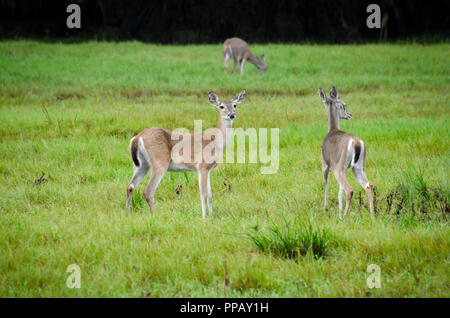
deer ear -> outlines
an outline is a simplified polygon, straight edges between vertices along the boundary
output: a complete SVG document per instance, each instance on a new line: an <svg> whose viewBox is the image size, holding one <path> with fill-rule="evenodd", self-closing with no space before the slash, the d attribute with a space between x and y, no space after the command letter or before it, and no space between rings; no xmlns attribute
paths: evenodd
<svg viewBox="0 0 450 318"><path fill-rule="evenodd" d="M246 91L246 89L243 89L240 93L235 96L232 101L235 104L239 104L243 101Z"/></svg>
<svg viewBox="0 0 450 318"><path fill-rule="evenodd" d="M319 88L318 93L319 91L319 95L323 102L326 103L327 101L327 97L325 93L322 89L323 88Z"/></svg>
<svg viewBox="0 0 450 318"><path fill-rule="evenodd" d="M209 100L212 105L217 107L220 106L220 101L218 95L213 92L209 92L208 94Z"/></svg>
<svg viewBox="0 0 450 318"><path fill-rule="evenodd" d="M333 86L330 90L330 98L333 99L339 99L339 94L335 86Z"/></svg>
<svg viewBox="0 0 450 318"><path fill-rule="evenodd" d="M265 57L264 53L261 57L262 62L266 63L265 62Z"/></svg>

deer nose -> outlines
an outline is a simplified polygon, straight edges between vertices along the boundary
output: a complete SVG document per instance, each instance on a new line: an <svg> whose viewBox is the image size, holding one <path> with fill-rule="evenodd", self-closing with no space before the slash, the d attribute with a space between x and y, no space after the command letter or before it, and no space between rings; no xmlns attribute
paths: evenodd
<svg viewBox="0 0 450 318"><path fill-rule="evenodd" d="M232 119L236 118L235 117L235 115L236 114L233 113L229 114L229 118Z"/></svg>

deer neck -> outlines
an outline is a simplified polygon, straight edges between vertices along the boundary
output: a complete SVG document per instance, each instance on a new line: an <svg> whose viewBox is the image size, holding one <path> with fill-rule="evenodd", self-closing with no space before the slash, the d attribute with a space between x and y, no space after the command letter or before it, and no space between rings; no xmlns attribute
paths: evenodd
<svg viewBox="0 0 450 318"><path fill-rule="evenodd" d="M329 105L327 109L328 115L328 131L335 130L333 129L338 129L339 131L339 117L337 111L337 110L333 105Z"/></svg>
<svg viewBox="0 0 450 318"><path fill-rule="evenodd" d="M221 147L223 151L225 149L227 145L231 134L231 130L233 122L234 121L225 119L221 116L217 129L220 130L221 133L223 138Z"/></svg>
<svg viewBox="0 0 450 318"><path fill-rule="evenodd" d="M261 70L263 66L263 65L260 59L255 55L251 53L250 54L250 55L248 59L248 61L255 65L257 68Z"/></svg>

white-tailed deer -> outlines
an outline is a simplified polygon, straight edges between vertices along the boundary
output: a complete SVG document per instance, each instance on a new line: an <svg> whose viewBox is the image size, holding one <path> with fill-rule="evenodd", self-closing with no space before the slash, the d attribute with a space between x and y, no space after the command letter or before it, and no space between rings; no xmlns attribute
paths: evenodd
<svg viewBox="0 0 450 318"><path fill-rule="evenodd" d="M220 101L218 96L214 92L209 92L209 102L220 111L220 120L218 126L213 131L197 134L179 133L156 127L147 128L130 140L130 150L134 166L134 174L127 188L127 196L126 205L128 214L133 194L136 188L146 174L151 169L151 175L150 180L144 192L145 197L152 212L155 211L153 198L156 190L164 174L168 171L197 171L199 178L199 184L202 206L202 217L206 218L206 205L208 206L209 214L212 215L212 195L210 183L210 172L221 158L230 136L232 124L236 116L236 106L243 101L246 90L244 89L231 100ZM211 156L205 156L207 152Z"/></svg>
<svg viewBox="0 0 450 318"><path fill-rule="evenodd" d="M365 172L366 150L364 143L361 139L349 133L345 133L339 129L339 119L344 119L349 120L352 116L346 109L346 103L340 100L337 89L333 86L330 91L330 98L327 97L323 90L319 87L319 95L323 102L328 114L328 133L322 143L321 151L322 157L322 169L325 186L325 195L324 208L328 209L328 184L329 170L331 169L340 186L339 191L339 217L342 221L348 212L353 194L353 189L347 181L347 170L351 167L357 180L367 193L369 200L369 204L371 217L374 217L373 190L373 186L366 177ZM344 189L346 194L346 203L344 215L342 217L342 207L343 195Z"/></svg>
<svg viewBox="0 0 450 318"><path fill-rule="evenodd" d="M267 67L264 54L259 58L251 52L249 48L247 43L243 40L239 38L234 37L226 40L223 45L223 50L222 50L224 61L224 73L226 74L228 71L229 60L232 58L234 59L234 65L231 73L235 73L236 67L239 62L241 75L245 74L244 73L244 66L247 60L255 65L258 69L261 75L265 73Z"/></svg>

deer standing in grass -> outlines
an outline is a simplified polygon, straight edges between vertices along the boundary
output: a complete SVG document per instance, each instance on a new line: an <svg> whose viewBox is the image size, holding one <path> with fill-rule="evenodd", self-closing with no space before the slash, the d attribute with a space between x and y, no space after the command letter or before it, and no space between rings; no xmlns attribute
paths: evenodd
<svg viewBox="0 0 450 318"><path fill-rule="evenodd" d="M212 195L210 183L210 172L221 158L230 136L233 122L236 117L236 106L243 101L246 90L244 89L231 100L220 101L218 95L212 92L208 93L210 103L220 111L220 118L218 126L212 131L199 134L190 134L176 133L162 128L154 127L146 129L131 139L130 144L130 150L134 166L134 174L126 189L127 194L126 207L129 214L132 197L136 188L147 173L151 168L151 175L150 180L144 192L144 196L152 212L155 212L154 201L154 194L162 178L167 171L181 172L186 171L197 171L199 179L199 184L202 206L202 216L206 219L206 205L208 206L209 214L212 215ZM205 156L206 150L210 151L211 156ZM187 146L183 148L178 145Z"/></svg>
<svg viewBox="0 0 450 318"><path fill-rule="evenodd" d="M328 114L328 133L322 143L321 151L322 155L322 169L325 186L325 196L324 207L328 210L328 180L330 168L339 184L339 217L342 221L346 216L350 207L353 194L353 189L347 181L347 170L351 167L357 180L367 193L369 199L370 213L372 218L374 217L373 186L366 177L365 172L366 150L364 143L361 139L352 134L343 132L339 128L339 119L344 119L349 120L352 116L346 109L346 103L340 100L338 90L333 86L330 91L330 98L327 97L323 90L319 87L319 95L323 102ZM343 194L345 190L346 196L346 204L344 214L342 217Z"/></svg>
<svg viewBox="0 0 450 318"><path fill-rule="evenodd" d="M235 37L228 39L224 42L222 51L224 60L224 73L226 74L228 71L228 67L230 59L233 58L234 62L232 73L235 73L237 65L238 63L240 66L240 72L242 76L244 73L244 66L247 60L248 61L255 65L258 69L262 76L265 72L267 67L264 54L259 58L251 52L249 48L247 43L243 40Z"/></svg>

